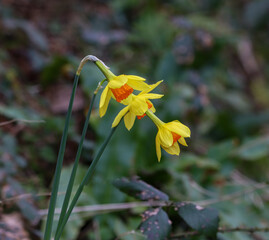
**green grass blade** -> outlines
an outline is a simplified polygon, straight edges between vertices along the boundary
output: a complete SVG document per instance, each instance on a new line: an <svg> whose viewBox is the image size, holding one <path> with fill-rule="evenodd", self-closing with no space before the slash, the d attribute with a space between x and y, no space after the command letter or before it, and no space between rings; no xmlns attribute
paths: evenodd
<svg viewBox="0 0 269 240"><path fill-rule="evenodd" d="M72 171L69 181L65 196L61 211L59 220L58 225L64 220L63 219L65 214L68 207L69 202L73 187L77 169L78 167L79 161L81 154L84 140L86 135L90 117L94 102L96 95L97 94L94 94L92 99L91 102L84 125L84 126L80 140L76 156ZM56 234L57 236L57 232L56 230ZM57 225L57 230L58 228L58 226Z"/></svg>
<svg viewBox="0 0 269 240"><path fill-rule="evenodd" d="M102 145L93 161L87 171L81 183L78 188L74 197L71 202L67 212L64 217L61 223L59 222L57 230L57 233L55 237L55 240L59 240L65 226L79 198L81 193L82 193L84 187L88 182L93 173L98 162L107 145L115 131L117 127L113 128L112 127L110 134Z"/></svg>
<svg viewBox="0 0 269 240"><path fill-rule="evenodd" d="M44 239L45 240L50 240L51 237L52 227L53 222L56 203L58 191L59 183L61 172L64 155L66 145L68 130L70 120L71 116L74 99L75 94L78 83L79 76L80 75L76 74L70 99L68 110L66 117L63 135L62 136L60 147L58 155L56 167L54 180L53 181L52 192L50 200L48 213L45 230Z"/></svg>

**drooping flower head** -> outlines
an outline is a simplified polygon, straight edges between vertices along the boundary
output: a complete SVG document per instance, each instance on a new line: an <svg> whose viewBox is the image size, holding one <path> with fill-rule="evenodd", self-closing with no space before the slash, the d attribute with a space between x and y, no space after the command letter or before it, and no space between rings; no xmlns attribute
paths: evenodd
<svg viewBox="0 0 269 240"><path fill-rule="evenodd" d="M112 127L113 127L117 126L123 116L124 118L124 122L127 129L130 130L132 127L135 121L136 116L139 119L143 118L146 114L145 113L149 108L152 112L156 111L152 103L149 99L157 99L162 97L164 95L160 94L158 94L148 93L152 90L158 86L162 81L160 81L155 84L151 85L147 85L150 87L148 89L143 91L137 95L132 94L127 98L121 102L122 104L127 105L126 107L122 109L116 117L113 123L112 122Z"/></svg>
<svg viewBox="0 0 269 240"><path fill-rule="evenodd" d="M150 111L147 111L146 114L151 118L158 128L158 132L155 139L156 143L156 150L158 161L160 161L161 157L161 147L167 152L172 155L179 155L180 152L179 143L185 146L187 146L187 144L185 140L186 137L190 137L191 132L189 128L183 124L176 120L171 122L167 123L162 122L159 118Z"/></svg>
<svg viewBox="0 0 269 240"><path fill-rule="evenodd" d="M121 102L126 99L132 94L134 90L137 90L142 91L150 89L149 85L145 83L145 79L141 77L133 75L121 75L117 76L112 73L109 69L101 60L97 59L96 59L95 63L105 76L106 78L102 83L106 80L108 82L107 85L103 91L101 95L99 106L99 111L100 117L104 116L107 110L108 105L111 98L114 98L117 102Z"/></svg>
<svg viewBox="0 0 269 240"><path fill-rule="evenodd" d="M106 112L110 99L113 98L118 102L121 102L126 99L132 94L134 90L145 91L143 90L148 90L150 89L149 85L145 83L145 79L141 77L133 75L123 75L115 76L115 74L112 78L108 79L108 83L107 85L102 93L100 101L99 108L100 117L104 116Z"/></svg>
<svg viewBox="0 0 269 240"><path fill-rule="evenodd" d="M124 116L124 122L127 129L130 130L134 124L136 116L139 120L140 119L147 115L151 118L158 128L158 132L156 136L156 151L159 162L161 158L161 147L170 154L179 156L180 150L178 143L187 146L185 139L186 137L190 137L190 129L178 121L174 121L167 123L162 122L154 113L155 109L150 99L157 99L162 97L164 95L149 93L149 92L159 85L162 81L157 82L156 84L150 85L146 84L144 78L132 75L121 75L117 76L113 74L105 64L99 60L95 60L96 64L106 77L106 78L101 84L106 80L108 81L107 85L102 93L99 106L99 111L100 117L105 116L110 99L113 98L118 102L127 106L122 109L116 117L112 124L112 127L116 127ZM132 94L134 90L142 91L137 95Z"/></svg>

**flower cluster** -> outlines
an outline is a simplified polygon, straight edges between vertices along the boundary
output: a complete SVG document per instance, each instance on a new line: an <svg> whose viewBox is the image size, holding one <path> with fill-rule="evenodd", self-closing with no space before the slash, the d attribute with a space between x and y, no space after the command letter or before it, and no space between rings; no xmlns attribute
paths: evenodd
<svg viewBox="0 0 269 240"><path fill-rule="evenodd" d="M124 122L127 129L130 130L134 123L136 118L140 119L147 115L156 125L158 129L158 132L156 136L156 151L159 162L161 158L161 147L170 154L175 155L179 155L180 152L179 143L185 146L187 146L185 139L186 137L190 137L190 129L178 121L173 121L166 124L162 121L154 114L156 111L151 100L160 98L164 95L159 94L149 93L159 85L162 81L157 82L156 84L148 85L142 77L131 75L122 75L116 76L108 69L97 63L97 65L106 77L107 82L108 82L101 95L99 107L100 118L104 116L107 110L111 97L125 106L116 117L112 124L112 127L117 126L121 119L124 118ZM141 92L137 95L133 93L134 89Z"/></svg>

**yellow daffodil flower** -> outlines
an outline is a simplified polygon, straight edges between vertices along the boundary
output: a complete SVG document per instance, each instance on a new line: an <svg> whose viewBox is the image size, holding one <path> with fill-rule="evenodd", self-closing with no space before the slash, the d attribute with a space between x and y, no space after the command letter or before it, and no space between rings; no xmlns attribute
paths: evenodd
<svg viewBox="0 0 269 240"><path fill-rule="evenodd" d="M135 121L136 116L139 119L143 118L146 114L145 113L149 108L152 112L156 111L152 103L149 99L157 99L162 97L164 95L160 94L158 94L148 93L152 90L158 86L162 81L160 81L155 84L151 85L149 89L143 91L137 95L132 94L125 100L120 103L127 105L126 107L122 109L116 117L112 124L112 128L113 127L117 126L123 116L124 118L124 122L127 129L130 130L132 127Z"/></svg>
<svg viewBox="0 0 269 240"><path fill-rule="evenodd" d="M115 76L114 74L114 77L110 78L107 85L102 93L100 101L99 108L100 117L104 116L106 112L111 97L115 99L118 103L126 99L132 94L134 90L137 90L142 91L150 89L150 86L144 82L146 80L143 78L138 76L132 75L123 75Z"/></svg>
<svg viewBox="0 0 269 240"><path fill-rule="evenodd" d="M172 155L179 155L180 152L179 143L185 146L187 146L187 144L185 140L186 137L190 137L191 132L189 128L183 124L176 120L171 122L167 123L162 122L159 118L150 111L147 111L146 114L151 118L158 128L158 132L155 139L156 143L156 150L158 161L160 161L161 157L161 147L167 152Z"/></svg>
<svg viewBox="0 0 269 240"><path fill-rule="evenodd" d="M107 110L108 105L111 98L114 98L117 102L121 102L126 99L132 94L134 90L142 91L151 89L150 88L150 86L144 82L146 80L143 78L138 76L132 75L121 75L117 76L112 73L109 69L102 61L97 58L95 58L95 63L105 76L106 78L101 84L107 79L108 83L101 95L99 106L99 111L100 117L104 116Z"/></svg>

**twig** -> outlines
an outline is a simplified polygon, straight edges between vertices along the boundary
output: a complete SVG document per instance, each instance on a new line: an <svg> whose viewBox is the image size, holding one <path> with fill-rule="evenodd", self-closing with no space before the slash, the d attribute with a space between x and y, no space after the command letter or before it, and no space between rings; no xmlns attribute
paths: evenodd
<svg viewBox="0 0 269 240"><path fill-rule="evenodd" d="M74 208L73 213L82 213L89 212L97 214L97 213L101 213L113 211L120 211L128 209L133 209L139 207L147 207L172 206L176 206L176 203L172 202L162 201L148 201L146 202L136 202L122 203L104 204L92 205L88 206L76 207ZM269 186L265 184L246 190L234 193L225 195L217 199L207 199L209 200L190 202L192 203L204 206L215 204L220 202L233 200L242 196L261 189L268 188ZM42 216L46 216L48 210L46 209L42 209L44 210L39 210L40 215ZM59 208L55 209L55 213L57 214L61 213Z"/></svg>
<svg viewBox="0 0 269 240"><path fill-rule="evenodd" d="M219 229L218 227L218 231L222 233L229 232L247 232L251 233L258 232L269 232L269 227L243 227L227 228L220 227Z"/></svg>
<svg viewBox="0 0 269 240"><path fill-rule="evenodd" d="M257 186L255 186L250 189L249 189L242 191L237 192L230 194L224 195L219 198L215 199L212 199L201 201L196 202L196 204L205 206L208 205L216 204L220 202L233 200L242 196L253 192L257 190L262 190L260 189L268 188L269 186L266 184L260 184Z"/></svg>
<svg viewBox="0 0 269 240"><path fill-rule="evenodd" d="M266 183L261 183L257 182L250 178L246 176L237 170L234 170L231 175L231 178L237 183L244 186L261 186L265 184L267 183L265 182Z"/></svg>
<svg viewBox="0 0 269 240"><path fill-rule="evenodd" d="M121 203L105 204L91 205L87 206L75 207L72 213L76 213L95 212L101 212L118 211L140 207L144 207L161 206L166 206L168 205L167 202L161 201L151 201L149 202L139 202ZM48 210L46 209L42 210L39 210L39 214L42 216L46 216ZM56 215L57 214L59 214L61 209L57 208L55 210Z"/></svg>
<svg viewBox="0 0 269 240"><path fill-rule="evenodd" d="M269 227L241 227L229 228L219 227L218 230L218 232L222 233L237 232L246 232L251 234L257 232L269 232ZM189 232L185 232L171 236L171 238L185 238L191 236L193 236L201 234L200 232L196 231L187 231Z"/></svg>
<svg viewBox="0 0 269 240"><path fill-rule="evenodd" d="M120 235L116 238L115 239L115 240L119 240L123 238L124 237L128 236L129 235L136 235L144 238L145 240L146 238L146 236L141 233L134 230L130 230L132 231L126 232Z"/></svg>
<svg viewBox="0 0 269 240"><path fill-rule="evenodd" d="M18 122L33 123L43 123L46 121L42 120L35 120L19 119L13 119L8 121L2 122L0 123L0 127L10 124L14 122Z"/></svg>
<svg viewBox="0 0 269 240"><path fill-rule="evenodd" d="M25 193L27 194L22 194L12 197L1 200L0 201L0 205L1 205L8 202L17 201L21 199L29 198L42 197L47 196L51 196L51 193L43 193L35 194ZM62 195L66 193L65 192L59 192L58 195Z"/></svg>

